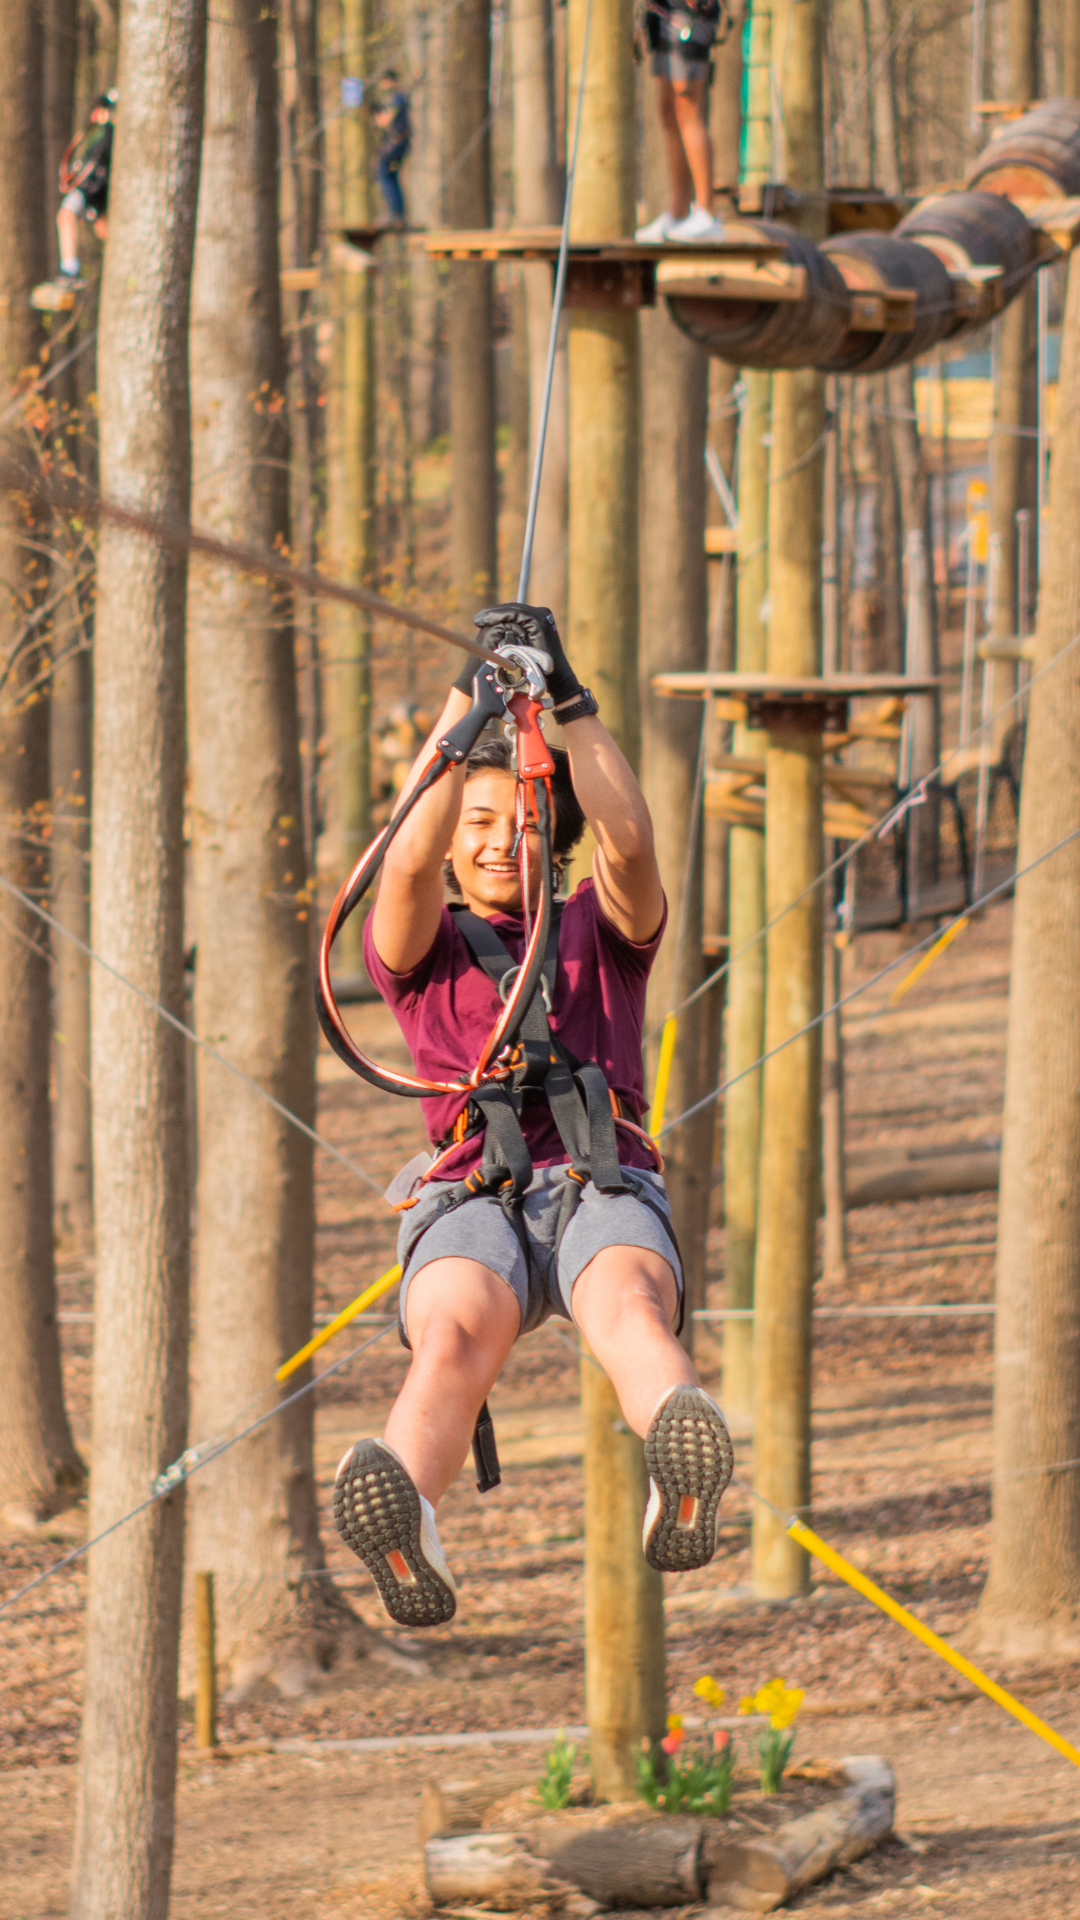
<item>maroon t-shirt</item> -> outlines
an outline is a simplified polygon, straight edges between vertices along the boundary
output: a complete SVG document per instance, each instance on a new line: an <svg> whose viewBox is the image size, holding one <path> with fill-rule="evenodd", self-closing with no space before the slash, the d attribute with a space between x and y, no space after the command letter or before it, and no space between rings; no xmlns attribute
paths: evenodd
<svg viewBox="0 0 1080 1920"><path fill-rule="evenodd" d="M620 1095L630 1117L640 1124L645 1110L642 1045L647 980L663 934L666 916L653 940L638 946L621 935L602 913L591 878L586 879L563 907L559 931L558 962L550 1021L552 1031L579 1061L599 1063L613 1091ZM424 959L407 973L393 974L375 951L371 916L364 926L364 957L371 980L396 1016L419 1076L443 1080L470 1072L501 1008L497 988L475 961L451 913L444 907L435 941ZM568 1158L546 1101L527 1101L522 1128L534 1166L560 1165ZM432 1142L446 1138L469 1096L439 1095L421 1101ZM496 913L488 919L515 962L521 963L526 945L522 916ZM483 1136L467 1141L439 1167L439 1178L457 1180L480 1162ZM619 1157L625 1166L647 1168L656 1165L647 1147L626 1129L618 1129Z"/></svg>

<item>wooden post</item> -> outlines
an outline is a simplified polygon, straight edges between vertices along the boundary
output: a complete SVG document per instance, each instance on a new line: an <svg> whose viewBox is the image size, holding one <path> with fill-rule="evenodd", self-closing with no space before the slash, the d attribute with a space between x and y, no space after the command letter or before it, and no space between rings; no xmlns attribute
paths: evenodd
<svg viewBox="0 0 1080 1920"><path fill-rule="evenodd" d="M766 1062L763 1072L762 1132L755 1273L755 1486L785 1515L807 1506L810 1493L810 1318L819 1187L820 1131L820 1030L815 1028ZM814 716L791 716L769 736L766 781L766 908L772 926L767 949L765 1052L781 1046L822 1010L822 889L814 885L823 863L821 713ZM821 671L821 564L824 449L824 377L811 370L774 374L769 529L771 607L766 655L769 672L814 676ZM822 179L822 0L780 0L774 14L774 35L787 50L781 81L788 176L809 189ZM762 1597L784 1597L807 1591L808 1561L786 1532L784 1519L756 1506L753 1527L754 1588ZM811 203L803 217L822 221L822 211Z"/></svg>
<svg viewBox="0 0 1080 1920"><path fill-rule="evenodd" d="M570 456L569 652L581 680L596 693L605 722L633 765L639 755L638 632L638 318L633 309L574 309L569 316ZM586 1497L586 1700L595 1791L601 1800L632 1797L634 1778L631 1744L663 1734L665 1690L661 1577L644 1562L640 1543L647 1482L641 1442L627 1432L613 1388L587 1355L582 1359ZM629 0L594 0L571 235L622 238L634 229L635 107L632 16ZM570 0L568 25L569 127L575 124L588 0Z"/></svg>
<svg viewBox="0 0 1080 1920"><path fill-rule="evenodd" d="M712 704L660 698L651 688L652 674L671 669L703 670L708 664L705 459L709 363L706 353L676 328L662 303L641 318L642 391L642 515L647 534L641 554L641 632L642 782L653 820L658 861L669 906L669 928L650 981L647 1025L654 1029L701 984L704 862L703 791L698 790L699 759ZM682 1256L686 1291L685 1343L693 1344L692 1310L705 1306L705 1254L711 1193L716 1107L712 1103L664 1140L666 1182ZM719 1035L715 990L680 1013L666 1107L669 1119L695 1104L716 1085ZM648 212L667 203L667 171L651 78L645 126L645 177ZM648 1073L654 1075L656 1048L652 1048Z"/></svg>
<svg viewBox="0 0 1080 1920"><path fill-rule="evenodd" d="M208 1750L217 1746L216 1644L214 1602L214 1574L208 1570L195 1574L194 1613L196 1665L195 1745Z"/></svg>
<svg viewBox="0 0 1080 1920"><path fill-rule="evenodd" d="M462 261L448 268L450 417L453 486L451 512L451 577L461 614L468 616L497 597L497 491L492 268ZM451 22L446 83L448 87L448 133L446 215L451 228L486 229L492 220L489 90L490 52L490 0L462 0Z"/></svg>
<svg viewBox="0 0 1080 1920"><path fill-rule="evenodd" d="M336 577L370 587L375 575L375 483L376 475L374 298L370 263L341 237L343 229L364 227L372 219L371 166L368 111L352 90L361 84L370 56L370 0L342 0L340 64L332 63L333 76L345 90L328 124L329 184L335 196L330 223L339 230L332 244L334 340L327 426L328 540ZM337 863L343 878L371 838L371 619L356 609L339 607L326 614L331 662L327 676L327 703L332 716L333 770L331 782ZM361 970L362 913L348 921L339 942L337 964L343 973Z"/></svg>
<svg viewBox="0 0 1080 1920"><path fill-rule="evenodd" d="M828 1015L823 1025L823 1070L822 1115L824 1227L824 1275L829 1282L844 1283L848 1278L847 1251L844 1104L844 1071L842 1017L839 1010ZM836 1006L842 993L842 953L835 929L835 915L829 914L830 925L825 942L824 989L828 1005Z"/></svg>
<svg viewBox="0 0 1080 1920"><path fill-rule="evenodd" d="M747 1071L763 1054L766 942L756 938L765 922L765 841L759 828L731 827L729 849L729 967L725 1024L725 1080L735 1080L724 1100L724 1210L726 1225L726 1297L728 1306L745 1310L753 1306L760 1144L762 1079L760 1070ZM768 478L773 375L748 371L740 448L739 493L741 568L738 590L736 665L739 671L764 671L766 663L769 565L768 540ZM729 1416L745 1425L753 1419L753 1321L727 1322L724 1335L724 1406ZM736 754L765 753L768 736L741 724L734 731L733 750Z"/></svg>
<svg viewBox="0 0 1080 1920"><path fill-rule="evenodd" d="M745 1071L762 1055L764 1034L765 944L755 938L765 922L764 837L758 829L731 827L729 838L729 967L726 984L724 1072L726 1081L741 1076L725 1098L723 1129L724 1214L726 1227L726 1297L728 1306L747 1310L753 1306L761 1107L761 1071ZM740 439L738 507L741 524L735 663L739 671L765 670L769 580L768 531L768 480L772 374L745 370L743 377L746 393ZM770 178L772 162L771 5L753 7L746 77L746 139L743 190L751 196ZM727 1322L724 1333L723 1396L727 1416L745 1427L753 1421L753 1321ZM765 753L768 739L760 729L736 727L732 744L738 754Z"/></svg>

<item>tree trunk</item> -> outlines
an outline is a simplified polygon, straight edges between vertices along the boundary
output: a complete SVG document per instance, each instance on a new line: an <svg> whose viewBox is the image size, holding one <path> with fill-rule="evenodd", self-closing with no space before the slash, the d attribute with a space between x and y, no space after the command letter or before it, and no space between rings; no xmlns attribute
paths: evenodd
<svg viewBox="0 0 1080 1920"><path fill-rule="evenodd" d="M336 577L370 589L376 577L376 487L377 471L374 302L373 273L362 249L350 249L339 240L334 250L334 334L326 457L328 489L328 545ZM371 620L357 609L332 606L325 615L332 667L327 684L333 751L333 827L339 878L345 879L371 839ZM372 218L368 108L353 106L336 112L328 126L329 177L335 192L329 218L336 229L364 227ZM371 0L344 0L325 20L326 39L333 48L332 83L362 78L372 53ZM338 944L337 965L344 974L361 972L363 911L352 915Z"/></svg>
<svg viewBox="0 0 1080 1920"><path fill-rule="evenodd" d="M309 1126L314 1116L314 1024L291 611L278 589L199 560L192 565L188 607L196 1028ZM288 539L288 443L280 402L284 373L278 289L275 25L259 0L220 0L208 30L206 116L192 303L193 518L222 537L270 551ZM309 1337L313 1304L314 1201L311 1142L203 1053L198 1058L198 1162L192 1429L196 1442L217 1432L270 1383L277 1367ZM191 1492L189 1565L214 1572L219 1665L237 1682L265 1670L286 1634L321 1608L304 1571L324 1568L314 1488L313 1403L310 1395L225 1458ZM298 1681L295 1650L287 1654L292 1685Z"/></svg>
<svg viewBox="0 0 1080 1920"><path fill-rule="evenodd" d="M703 981L702 928L704 860L704 790L698 790L698 765L712 704L659 698L652 690L652 676L659 671L704 669L708 664L708 617L705 545L706 491L705 449L708 420L708 359L703 350L679 332L662 303L641 317L641 512L647 534L641 549L640 677L642 722L642 780L653 821L657 855L669 909L668 929L648 990L648 1027L655 1028ZM692 1346L692 1311L705 1305L705 1257L711 1195L716 1108L711 1104L664 1140L666 1182L683 1259L686 1315L683 1339ZM666 1105L667 1119L677 1117L716 1085L719 1035L714 990L681 1012ZM664 204L666 168L655 111L646 122L645 156L651 203Z"/></svg>
<svg viewBox="0 0 1080 1920"><path fill-rule="evenodd" d="M43 108L45 204L45 230L48 249L48 272L58 271L59 259L54 216L60 160L73 134L75 89L78 54L78 0L44 0L39 10L44 32L44 75Z"/></svg>
<svg viewBox="0 0 1080 1920"><path fill-rule="evenodd" d="M146 1501L155 1479L185 1446L188 1319L188 1184L183 1041L152 1006L132 996L128 980L179 1019L183 1012L184 558L141 535L101 528L95 645L95 845L92 896L93 945L116 974L98 967L92 981L95 1194L97 1243L90 1532L97 1535ZM101 483L105 495L166 518L188 517L190 477L187 330L201 132L205 7L202 0L125 0L120 33L120 113L113 162L100 355ZM166 1920L171 1869L177 1728L176 1703L184 1497L176 1492L109 1535L90 1557L83 1726L71 1920Z"/></svg>
<svg viewBox="0 0 1080 1920"><path fill-rule="evenodd" d="M52 911L63 927L85 943L89 937L90 770L92 753L91 663L88 650L72 651L80 629L85 629L89 600L73 585L61 604L53 629L59 628L50 683L50 743ZM56 932L52 937L53 1061L53 1198L56 1239L69 1251L88 1252L92 1236L89 962L73 943ZM74 131L78 32L77 0L48 0L43 12L45 31L45 172L50 271L57 270L54 210L59 163ZM57 432L50 451L66 465L85 450L81 435L66 434L78 405L79 366L71 365L49 380ZM75 537L54 570L53 589L58 592L80 546ZM52 358L66 352L71 341L61 336ZM80 318L83 328L91 324L85 312Z"/></svg>
<svg viewBox="0 0 1080 1920"><path fill-rule="evenodd" d="M1080 1370L1080 1191L1074 1173L1080 1145L1080 1004L1074 965L1080 931L1080 844L1075 841L1019 881L1015 899L998 1242L995 1361L993 1530L989 1579L971 1630L972 1645L1010 1657L1065 1657L1080 1652ZM1037 626L1019 833L1018 865L1021 869L1075 829L1080 813L1080 768L1075 747L1080 718L1080 669L1074 655L1040 679L1040 671L1080 628L1080 555L1075 536L1075 504L1080 484L1080 255L1070 260L1058 417L1051 467L1047 541Z"/></svg>
<svg viewBox="0 0 1080 1920"><path fill-rule="evenodd" d="M0 1520L28 1527L77 1499L84 1477L64 1410L56 1310L50 1165L49 1046L50 1022L48 941L41 920L8 895L0 911L0 1153L5 1172L0 1195ZM38 9L28 0L6 0L0 12L5 53L0 79L0 116L7 131L9 179L0 216L0 384L6 413L15 381L40 350L40 328L27 296L46 268L41 114L42 40ZM2 868L7 877L39 899L48 896L48 867L40 824L49 800L48 699L20 697L46 665L45 647L38 643L20 655L0 696L0 820L3 824ZM40 557L40 534L14 493L0 495L0 661L10 662L48 577ZM1 428L3 457L34 472L29 442L17 412Z"/></svg>
<svg viewBox="0 0 1080 1920"><path fill-rule="evenodd" d="M554 73L553 14L551 0L512 0L512 58L513 62L515 218L523 227L559 225L563 213L563 172L557 160ZM550 606L559 624L565 621L567 603L568 413L566 324L564 319L557 352L545 448L529 592L531 601ZM531 481L548 351L553 289L551 270L545 263L522 268L527 309L530 399L529 476Z"/></svg>
<svg viewBox="0 0 1080 1920"><path fill-rule="evenodd" d="M496 596L498 576L495 377L492 268L471 263L454 263L448 269L450 426L453 485L451 512L451 576L460 612L466 618ZM490 0L460 0L450 38L446 80L449 93L447 171L447 217L451 228L487 229L492 223L491 150L489 99L490 41Z"/></svg>
<svg viewBox="0 0 1080 1920"><path fill-rule="evenodd" d="M282 243L284 264L308 268L317 262L322 240L322 187L325 164L319 77L317 0L289 0L279 16L282 149ZM305 568L317 566L325 515L325 482L322 474L324 399L315 328L317 292L304 290L286 296L286 313L292 324L289 390L289 420L292 451L290 516L293 548ZM301 755L306 859L313 873L321 810L319 755L323 720L323 690L318 651L319 611L317 599L296 593L294 606L301 714Z"/></svg>

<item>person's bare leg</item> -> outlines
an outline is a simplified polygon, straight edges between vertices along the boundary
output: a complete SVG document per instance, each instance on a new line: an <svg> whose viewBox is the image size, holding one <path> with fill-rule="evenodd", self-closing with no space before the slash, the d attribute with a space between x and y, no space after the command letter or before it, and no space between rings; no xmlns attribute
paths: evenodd
<svg viewBox="0 0 1080 1920"><path fill-rule="evenodd" d="M78 217L74 211L61 205L57 215L57 228L60 262L78 260L80 251L78 229Z"/></svg>
<svg viewBox="0 0 1080 1920"><path fill-rule="evenodd" d="M406 1330L413 1349L409 1371L386 1424L385 1439L402 1460L419 1492L434 1506L459 1473L469 1449L478 1412L499 1374L520 1329L520 1309L514 1292L500 1276L477 1261L450 1257L429 1262L411 1279L406 1299Z"/></svg>
<svg viewBox="0 0 1080 1920"><path fill-rule="evenodd" d="M664 140L669 182L669 210L674 219L683 219L690 210L693 188L693 181L679 124L674 86L669 78L656 76L658 116Z"/></svg>
<svg viewBox="0 0 1080 1920"><path fill-rule="evenodd" d="M611 1246L598 1253L583 1270L572 1290L573 1317L595 1358L612 1382L628 1425L644 1439L660 1397L675 1384L701 1385L693 1362L672 1332L678 1301L673 1269L660 1255L637 1247Z"/></svg>
<svg viewBox="0 0 1080 1920"><path fill-rule="evenodd" d="M667 82L672 91L672 105L677 135L684 157L684 169L693 185L693 197L697 205L711 213L713 204L712 147L706 116L707 80L701 80Z"/></svg>

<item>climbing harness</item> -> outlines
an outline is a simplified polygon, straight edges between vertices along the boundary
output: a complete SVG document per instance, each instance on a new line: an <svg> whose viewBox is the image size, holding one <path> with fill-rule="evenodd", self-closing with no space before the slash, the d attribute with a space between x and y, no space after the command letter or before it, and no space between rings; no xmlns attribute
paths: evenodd
<svg viewBox="0 0 1080 1920"><path fill-rule="evenodd" d="M528 1268L529 1250L521 1209L534 1168L521 1125L525 1108L543 1100L550 1111L567 1156L568 1172L556 1230L555 1256L588 1183L602 1194L631 1193L655 1213L674 1242L673 1229L646 1182L630 1182L620 1170L616 1129L622 1127L648 1146L659 1170L663 1159L647 1134L626 1114L597 1063L579 1061L552 1033L548 1017L554 1001L561 904L556 902L552 844L554 760L540 727L540 713L551 704L543 674L550 658L538 650L502 637L495 644L498 665L484 664L476 671L472 709L441 738L403 806L362 856L331 907L320 949L316 996L319 1021L331 1048L354 1072L382 1091L413 1097L460 1094L461 1108L451 1129L421 1173L411 1162L387 1194L396 1211L407 1212L418 1204L421 1192L465 1140L484 1138L481 1162L461 1180L447 1179L435 1219L481 1194L497 1198L515 1232ZM463 765L488 720L507 717L517 768L517 857L526 940L525 955L518 966L489 922L462 906L450 910L475 963L491 982L498 1006L472 1071L454 1080L432 1080L379 1065L357 1048L335 999L330 964L334 941L373 883L392 841L420 798L454 767ZM500 1481L493 1427L485 1404L473 1440L479 1490L486 1491ZM540 843L540 892L532 915L529 829L536 825ZM406 1244L400 1257L404 1268L411 1250ZM434 1224L427 1211L420 1232Z"/></svg>

